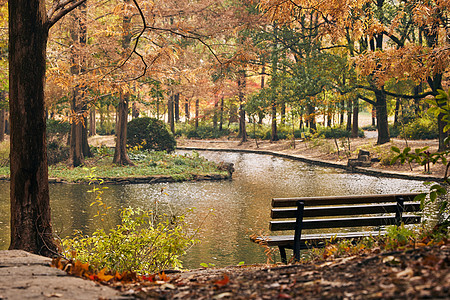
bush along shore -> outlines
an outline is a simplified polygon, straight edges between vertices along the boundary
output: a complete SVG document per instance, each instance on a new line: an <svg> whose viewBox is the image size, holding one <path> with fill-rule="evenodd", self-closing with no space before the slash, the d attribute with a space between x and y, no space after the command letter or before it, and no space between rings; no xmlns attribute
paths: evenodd
<svg viewBox="0 0 450 300"><path fill-rule="evenodd" d="M105 184L117 184L150 183L209 180L221 180L230 179L234 170L232 165L224 163L216 163L207 160L196 153L180 155L176 154L170 154L163 151L148 151L140 149L130 149L129 155L135 165L133 166L123 166L112 164L113 149L105 147L94 148L94 153L93 157L86 159L84 167L68 168L66 162L61 162L49 166L49 182L54 183L89 183L93 172L97 180L101 180ZM0 168L0 179L9 180L9 166Z"/></svg>

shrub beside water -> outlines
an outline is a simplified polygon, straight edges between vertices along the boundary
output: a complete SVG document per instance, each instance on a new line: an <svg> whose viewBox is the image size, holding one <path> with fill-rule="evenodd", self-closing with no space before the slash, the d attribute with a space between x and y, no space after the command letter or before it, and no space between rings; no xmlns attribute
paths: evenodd
<svg viewBox="0 0 450 300"><path fill-rule="evenodd" d="M162 121L154 118L146 117L134 119L128 123L127 130L127 144L132 147L140 146L144 149L149 150L165 151L170 152L174 151L176 146L176 142L173 135Z"/></svg>
<svg viewBox="0 0 450 300"><path fill-rule="evenodd" d="M140 209L126 208L121 211L121 224L115 228L108 231L101 229L96 230L92 235L83 235L80 231L72 238L66 238L62 240L63 254L67 258L81 261L98 270L105 269L112 272L132 271L141 274L156 273L166 269L175 269L183 267L180 258L190 246L197 242L187 231L183 216L155 216L152 211L147 211Z"/></svg>

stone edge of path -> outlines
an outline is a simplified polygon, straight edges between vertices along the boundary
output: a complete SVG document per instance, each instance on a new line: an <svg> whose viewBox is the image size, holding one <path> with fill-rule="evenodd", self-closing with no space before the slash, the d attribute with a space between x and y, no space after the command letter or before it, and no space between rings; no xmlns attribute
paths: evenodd
<svg viewBox="0 0 450 300"><path fill-rule="evenodd" d="M49 258L29 253L21 250L0 250L0 299L4 300L19 299L48 299L52 298L63 299L84 299L88 300L93 299L128 299L112 288L98 284L92 281L72 276L61 270L51 267L51 259Z"/></svg>

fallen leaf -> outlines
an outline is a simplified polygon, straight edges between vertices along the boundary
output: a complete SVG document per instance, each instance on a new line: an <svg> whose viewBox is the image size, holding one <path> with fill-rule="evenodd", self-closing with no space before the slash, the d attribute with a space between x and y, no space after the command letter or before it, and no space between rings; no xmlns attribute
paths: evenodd
<svg viewBox="0 0 450 300"><path fill-rule="evenodd" d="M226 297L231 297L234 295L230 292L225 292L220 294L219 294L213 297L213 299L222 299Z"/></svg>
<svg viewBox="0 0 450 300"><path fill-rule="evenodd" d="M413 269L408 267L407 269L406 267L406 269L402 271L397 273L396 276L398 278L404 277L402 278L408 277L408 278L413 276L414 274L414 273Z"/></svg>
<svg viewBox="0 0 450 300"><path fill-rule="evenodd" d="M220 280L214 282L215 285L219 287L225 286L225 285L229 283L229 278L227 274L223 274L224 278Z"/></svg>

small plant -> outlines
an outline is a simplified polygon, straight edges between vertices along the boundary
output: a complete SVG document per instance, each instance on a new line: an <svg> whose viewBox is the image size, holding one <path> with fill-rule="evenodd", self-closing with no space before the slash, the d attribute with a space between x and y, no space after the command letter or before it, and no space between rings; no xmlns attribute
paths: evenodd
<svg viewBox="0 0 450 300"><path fill-rule="evenodd" d="M75 259L89 264L94 268L99 270L104 269L114 272L132 271L141 274L156 273L168 268L181 268L182 264L180 258L190 246L197 242L187 234L183 216L154 216L153 212L128 207L121 210L121 224L107 232L102 229L95 231L91 236L84 236L80 231L72 238L63 239L62 245L64 250L63 255L70 259Z"/></svg>
<svg viewBox="0 0 450 300"><path fill-rule="evenodd" d="M180 256L184 254L186 249L197 242L187 231L184 216L164 215L159 215L157 211L157 201L154 210L145 210L130 207L122 209L120 214L121 223L111 230L98 229L91 235L83 235L81 231L76 232L74 237L62 239L63 256L67 259L88 263L91 268L98 270L106 270L112 273L134 272L138 274L156 273L168 268L181 268ZM102 187L103 181L95 175L96 168L86 169L88 172L87 179L94 187L88 191L94 194L94 200L90 206L97 205L97 214L93 217L98 217L102 222L111 207L107 206L102 199L103 192L108 187Z"/></svg>
<svg viewBox="0 0 450 300"><path fill-rule="evenodd" d="M404 247L412 241L415 240L416 234L412 229L406 228L403 224L399 226L388 226L386 229L387 233L384 239L385 248L388 250L398 249Z"/></svg>

